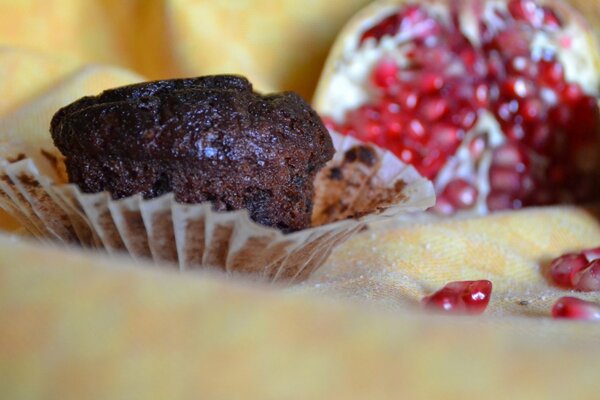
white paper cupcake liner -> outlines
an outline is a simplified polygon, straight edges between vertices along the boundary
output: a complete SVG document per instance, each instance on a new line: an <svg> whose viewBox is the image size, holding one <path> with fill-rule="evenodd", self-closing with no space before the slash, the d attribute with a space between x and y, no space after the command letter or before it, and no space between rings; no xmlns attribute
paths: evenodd
<svg viewBox="0 0 600 400"><path fill-rule="evenodd" d="M74 184L65 184L55 161L38 150L11 143L0 148L0 207L17 218L34 237L61 243L78 243L84 247L105 249L109 253L127 253L135 259L153 259L157 264L171 266L183 271L204 268L217 268L232 274L249 274L270 281L302 281L324 262L334 248L369 223L409 212L422 211L433 205L435 200L432 184L389 152L351 138L332 133L336 154L316 178L312 228L285 234L276 229L260 225L251 220L246 210L215 212L210 203L194 204L179 204L171 193L154 199L145 200L139 195L114 201L108 192L91 194L83 193Z"/></svg>

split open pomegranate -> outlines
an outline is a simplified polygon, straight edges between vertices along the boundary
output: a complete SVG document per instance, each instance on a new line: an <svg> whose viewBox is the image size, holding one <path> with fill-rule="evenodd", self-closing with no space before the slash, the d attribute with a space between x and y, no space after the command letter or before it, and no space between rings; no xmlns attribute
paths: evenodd
<svg viewBox="0 0 600 400"><path fill-rule="evenodd" d="M329 59L317 90L314 103L330 129L374 143L391 150L403 161L411 164L423 175L433 180L439 197L437 212L448 214L461 210L474 210L480 213L526 206L591 201L600 198L600 117L597 101L600 85L597 50L584 22L572 9L556 1L528 0L430 0L417 3L374 4L358 15L342 33Z"/></svg>

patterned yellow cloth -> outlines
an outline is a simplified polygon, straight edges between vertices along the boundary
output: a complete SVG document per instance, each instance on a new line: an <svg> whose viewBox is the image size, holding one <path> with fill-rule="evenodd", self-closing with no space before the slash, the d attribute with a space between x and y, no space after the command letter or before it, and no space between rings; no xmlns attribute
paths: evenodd
<svg viewBox="0 0 600 400"><path fill-rule="evenodd" d="M560 296L571 294L549 286L539 267L559 253L600 245L600 211L596 208L554 207L469 219L412 222L401 221L371 228L336 251L326 265L302 286L281 289L228 280L218 276L169 273L96 254L44 247L7 233L0 236L0 399L152 399L175 398L237 399L518 398L598 398L600 394L600 324L556 322L549 318L550 305ZM49 145L48 124L55 109L81 96L144 79L236 71L249 76L261 89L297 89L309 98L327 49L344 20L367 0L198 1L186 0L0 0L0 137ZM423 313L417 301L449 280L491 278L495 288L489 309L480 317L445 317ZM4 230L13 231L19 227L5 215L0 218ZM600 302L598 293L579 296ZM593 12L598 4L581 0Z"/></svg>

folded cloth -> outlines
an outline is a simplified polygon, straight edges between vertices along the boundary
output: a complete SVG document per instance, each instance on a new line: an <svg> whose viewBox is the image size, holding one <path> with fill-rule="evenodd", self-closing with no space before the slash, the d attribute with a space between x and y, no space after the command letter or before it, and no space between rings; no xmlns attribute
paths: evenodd
<svg viewBox="0 0 600 400"><path fill-rule="evenodd" d="M34 0L30 1L0 1L0 45L39 51L57 58L55 62L64 66L66 56L70 64L101 63L121 66L134 70L151 79L158 79L219 73L243 73L262 90L279 89L296 90L309 99L330 45L339 30L350 16L370 0L347 0L299 2L295 0L211 1L183 0L130 0L126 2L115 0Z"/></svg>
<svg viewBox="0 0 600 400"><path fill-rule="evenodd" d="M242 398L247 399L370 398L595 398L600 391L600 325L550 320L550 307L558 297L574 294L550 286L541 272L543 264L562 253L600 245L599 208L554 207L499 214L485 218L398 222L391 226L374 226L336 251L324 267L301 286L279 289L204 275L186 275L136 268L129 261L41 246L14 235L0 234L0 398L99 398ZM47 128L55 110L79 97L145 79L227 72L247 74L262 89L299 89L308 98L329 45L341 24L367 0L252 2L170 0L94 1L0 1L0 139L26 141L52 148ZM450 280L491 279L495 286L487 313L479 317L444 317L423 313L418 301ZM2 230L18 230L18 225L0 213ZM600 302L598 294L576 294L580 297ZM598 4L588 2L591 11Z"/></svg>
<svg viewBox="0 0 600 400"><path fill-rule="evenodd" d="M285 289L262 287L201 274L197 276L144 269L122 260L45 247L0 235L0 397L10 399L32 398L87 399L131 398L150 399L174 398L239 399L331 399L438 398L533 399L596 398L600 387L597 373L600 359L600 326L592 323L567 323L550 319L547 311L554 299L566 293L550 288L539 275L538 262L559 252L600 243L600 228L596 215L577 208L549 208L486 218L430 223L394 228L378 234L366 232L340 248L321 272L303 286ZM447 280L487 276L495 283L490 310L480 317L451 317L425 314L417 304L420 296ZM332 301L330 295L372 299L388 310L352 301ZM599 295L585 297L600 300Z"/></svg>

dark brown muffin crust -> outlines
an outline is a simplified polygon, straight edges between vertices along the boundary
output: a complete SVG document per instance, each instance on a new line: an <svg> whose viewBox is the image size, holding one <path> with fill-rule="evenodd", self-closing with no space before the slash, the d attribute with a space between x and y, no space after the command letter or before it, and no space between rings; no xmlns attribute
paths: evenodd
<svg viewBox="0 0 600 400"><path fill-rule="evenodd" d="M254 221L286 231L298 230L310 226L315 175L333 155L334 151L330 136L318 116L302 98L291 92L263 96L253 92L251 84L241 76L209 76L198 78L150 82L108 90L97 96L83 98L59 110L51 122L51 133L55 144L65 157L69 179L85 192L109 191L115 199L140 193L148 199L173 191L177 201L187 203L211 201L218 210L247 209Z"/></svg>

